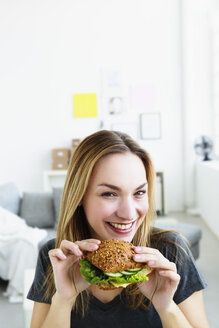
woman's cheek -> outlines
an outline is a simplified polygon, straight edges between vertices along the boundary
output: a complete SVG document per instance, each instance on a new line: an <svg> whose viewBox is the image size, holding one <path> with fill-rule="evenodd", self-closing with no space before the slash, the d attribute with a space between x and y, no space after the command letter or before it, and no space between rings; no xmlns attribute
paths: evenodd
<svg viewBox="0 0 219 328"><path fill-rule="evenodd" d="M147 203L144 210L145 214L148 212L149 206L148 201Z"/></svg>
<svg viewBox="0 0 219 328"><path fill-rule="evenodd" d="M149 206L148 199L144 200L142 200L139 205L139 211L143 214L141 215L145 214L144 215L148 212Z"/></svg>
<svg viewBox="0 0 219 328"><path fill-rule="evenodd" d="M103 215L109 217L107 216L111 216L114 213L116 212L117 208L118 207L116 202L114 201L105 200L105 202L103 199L103 201L99 203L98 208L102 213Z"/></svg>

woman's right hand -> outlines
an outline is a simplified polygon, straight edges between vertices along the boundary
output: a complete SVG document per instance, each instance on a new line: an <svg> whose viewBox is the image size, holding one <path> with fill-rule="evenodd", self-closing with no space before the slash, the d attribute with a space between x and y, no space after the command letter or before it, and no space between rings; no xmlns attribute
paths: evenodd
<svg viewBox="0 0 219 328"><path fill-rule="evenodd" d="M50 250L49 253L50 260L53 268L54 278L55 282L56 292L61 299L68 302L75 299L78 294L89 287L89 283L84 280L80 273L80 267L79 262L83 254L83 251L93 251L99 248L100 241L96 239L86 239L88 240L76 241L75 243L65 240L61 241L60 248Z"/></svg>

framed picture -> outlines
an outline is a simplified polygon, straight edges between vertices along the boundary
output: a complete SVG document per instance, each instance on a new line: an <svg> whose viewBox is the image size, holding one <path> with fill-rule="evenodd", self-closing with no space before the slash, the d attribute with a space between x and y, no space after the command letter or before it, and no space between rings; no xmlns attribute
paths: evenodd
<svg viewBox="0 0 219 328"><path fill-rule="evenodd" d="M156 210L158 215L160 216L164 216L166 213L165 195L164 182L164 176L163 172L156 172L156 186L155 190L156 204Z"/></svg>
<svg viewBox="0 0 219 328"><path fill-rule="evenodd" d="M153 140L157 139L161 139L161 117L160 113L144 113L140 114L140 127L141 139L149 139Z"/></svg>
<svg viewBox="0 0 219 328"><path fill-rule="evenodd" d="M123 110L123 98L118 96L113 96L115 97L110 97L108 100L108 109L109 109L108 113L111 115L121 114Z"/></svg>

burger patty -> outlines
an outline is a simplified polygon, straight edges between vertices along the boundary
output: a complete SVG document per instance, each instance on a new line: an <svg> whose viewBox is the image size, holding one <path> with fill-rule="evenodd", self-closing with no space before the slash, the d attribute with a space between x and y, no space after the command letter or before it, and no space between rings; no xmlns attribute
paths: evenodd
<svg viewBox="0 0 219 328"><path fill-rule="evenodd" d="M147 264L143 263L139 263L135 262L132 258L135 253L133 244L125 241L119 240L105 240L107 241L102 241L99 247L96 251L88 252L84 252L84 257L93 265L105 272L114 272L131 269L144 267Z"/></svg>

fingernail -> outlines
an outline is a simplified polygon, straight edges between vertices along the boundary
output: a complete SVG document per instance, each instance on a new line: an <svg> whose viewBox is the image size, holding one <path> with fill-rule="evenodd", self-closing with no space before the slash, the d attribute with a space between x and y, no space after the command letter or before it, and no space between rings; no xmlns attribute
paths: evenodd
<svg viewBox="0 0 219 328"><path fill-rule="evenodd" d="M67 259L65 258L67 257L63 254L60 254L60 258L63 260Z"/></svg>
<svg viewBox="0 0 219 328"><path fill-rule="evenodd" d="M158 272L162 275L165 275L166 273L166 271L160 271Z"/></svg>
<svg viewBox="0 0 219 328"><path fill-rule="evenodd" d="M138 252L142 251L141 250L141 247L137 246L139 247L135 247L135 251Z"/></svg>
<svg viewBox="0 0 219 328"><path fill-rule="evenodd" d="M138 260L141 259L141 255L137 254L135 254L134 257L134 259Z"/></svg>
<svg viewBox="0 0 219 328"><path fill-rule="evenodd" d="M83 254L80 249L76 249L78 250L76 251L78 256L81 256Z"/></svg>
<svg viewBox="0 0 219 328"><path fill-rule="evenodd" d="M57 253L58 257L62 260L65 260L66 258L65 254L63 253L61 249L58 249L58 255Z"/></svg>
<svg viewBox="0 0 219 328"><path fill-rule="evenodd" d="M154 266L155 264L155 262L153 261L149 261L148 264L150 266Z"/></svg>

